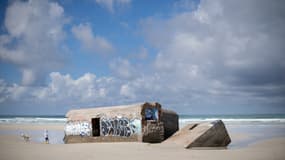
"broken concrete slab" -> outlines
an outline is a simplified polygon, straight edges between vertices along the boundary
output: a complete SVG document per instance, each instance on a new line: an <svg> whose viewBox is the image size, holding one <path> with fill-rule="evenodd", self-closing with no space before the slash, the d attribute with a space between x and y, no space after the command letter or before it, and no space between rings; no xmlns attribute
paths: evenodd
<svg viewBox="0 0 285 160"><path fill-rule="evenodd" d="M163 143L170 143L180 145L184 147L184 148L203 147L226 147L231 141L231 140L223 122L221 120L217 120L217 121L201 123L199 124L190 124L178 131Z"/></svg>

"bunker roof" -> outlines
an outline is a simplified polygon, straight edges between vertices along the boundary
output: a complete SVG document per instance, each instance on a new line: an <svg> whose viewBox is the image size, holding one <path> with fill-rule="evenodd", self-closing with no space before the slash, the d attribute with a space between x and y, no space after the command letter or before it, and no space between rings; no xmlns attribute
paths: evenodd
<svg viewBox="0 0 285 160"><path fill-rule="evenodd" d="M119 116L131 118L137 118L141 117L141 113L143 108L146 107L156 107L161 108L161 105L158 103L157 102L153 103L146 102L144 103L140 103L128 105L124 105L107 107L101 107L91 108L81 109L71 110L68 112L67 112L66 116L68 120L90 120L91 118L106 117L119 117Z"/></svg>

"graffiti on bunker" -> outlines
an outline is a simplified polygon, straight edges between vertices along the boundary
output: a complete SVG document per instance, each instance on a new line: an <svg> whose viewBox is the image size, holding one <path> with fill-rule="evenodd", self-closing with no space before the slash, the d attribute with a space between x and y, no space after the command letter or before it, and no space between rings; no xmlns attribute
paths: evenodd
<svg viewBox="0 0 285 160"><path fill-rule="evenodd" d="M85 121L68 121L65 126L65 135L73 135L90 136L91 134L91 124L89 122Z"/></svg>
<svg viewBox="0 0 285 160"><path fill-rule="evenodd" d="M139 132L141 128L140 125L140 120L136 119L130 119L123 117L119 117L121 118L115 117L117 118L101 118L101 135L106 136L121 136L128 137Z"/></svg>

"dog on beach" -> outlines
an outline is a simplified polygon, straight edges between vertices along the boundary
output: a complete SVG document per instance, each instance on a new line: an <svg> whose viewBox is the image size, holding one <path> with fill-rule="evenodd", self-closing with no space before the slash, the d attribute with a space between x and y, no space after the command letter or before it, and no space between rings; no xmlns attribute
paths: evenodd
<svg viewBox="0 0 285 160"><path fill-rule="evenodd" d="M29 142L30 140L30 136L26 134L22 133L21 132L21 137L23 137L25 141L25 142Z"/></svg>

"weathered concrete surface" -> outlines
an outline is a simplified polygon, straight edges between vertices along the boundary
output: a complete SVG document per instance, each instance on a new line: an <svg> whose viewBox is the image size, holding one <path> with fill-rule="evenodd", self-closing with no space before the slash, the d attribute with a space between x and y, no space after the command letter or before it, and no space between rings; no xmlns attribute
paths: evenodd
<svg viewBox="0 0 285 160"><path fill-rule="evenodd" d="M163 109L165 110L161 110L161 121L163 122L164 126L164 140L168 138L173 135L173 134L179 130L179 120L178 120L179 118L177 113L173 111L167 110Z"/></svg>
<svg viewBox="0 0 285 160"><path fill-rule="evenodd" d="M116 142L127 141L125 142L134 141L154 143L161 142L165 139L170 136L178 130L178 116L175 112L168 110L164 110L159 103L155 102L154 103L144 102L146 103L141 103L129 105L105 107L71 110L66 114L67 120L65 127L65 143L97 142Z"/></svg>
<svg viewBox="0 0 285 160"><path fill-rule="evenodd" d="M89 121L93 118L100 117L115 117L119 115L125 117L132 119L141 117L141 111L143 106L146 105L152 107L156 104L146 103L139 103L137 104L126 105L118 106L104 107L88 108L84 109L70 110L66 115L68 121L70 120Z"/></svg>
<svg viewBox="0 0 285 160"><path fill-rule="evenodd" d="M223 122L220 120L215 121L197 124L190 124L186 126L177 132L172 136L163 143L171 143L183 146L184 148L201 147L226 147L231 141L231 140Z"/></svg>
<svg viewBox="0 0 285 160"><path fill-rule="evenodd" d="M66 143L85 143L102 142L136 142L138 141L138 137L137 135L133 135L129 137L113 136L102 136L98 137L84 136L65 136L63 140L65 144Z"/></svg>
<svg viewBox="0 0 285 160"><path fill-rule="evenodd" d="M153 121L147 121L147 123L145 127L144 126L143 137L143 142L155 143L159 143L163 141L164 139L164 126L162 122L158 123L155 121L151 122Z"/></svg>

